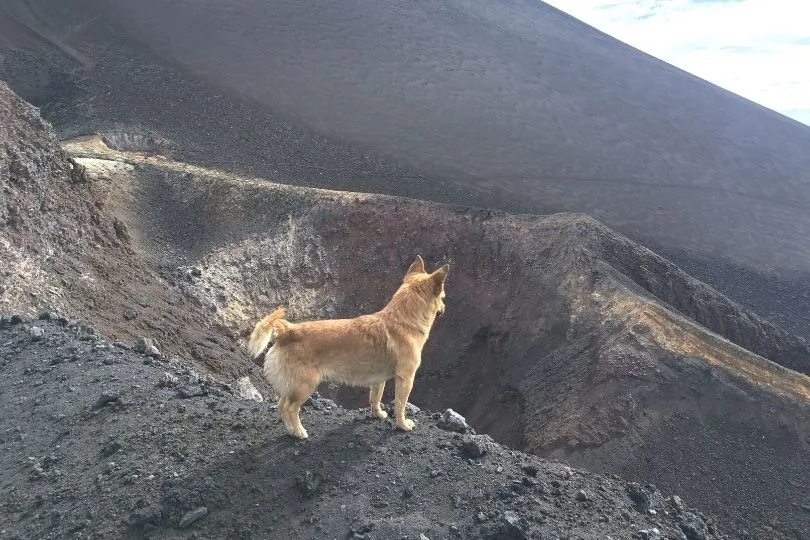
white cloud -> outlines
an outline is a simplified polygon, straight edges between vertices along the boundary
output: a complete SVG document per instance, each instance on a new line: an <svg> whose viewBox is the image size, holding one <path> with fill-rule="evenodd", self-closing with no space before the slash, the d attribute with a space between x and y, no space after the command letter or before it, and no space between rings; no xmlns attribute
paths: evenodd
<svg viewBox="0 0 810 540"><path fill-rule="evenodd" d="M545 0L550 4L599 29L643 51L729 90L810 125L810 2L800 0Z"/></svg>

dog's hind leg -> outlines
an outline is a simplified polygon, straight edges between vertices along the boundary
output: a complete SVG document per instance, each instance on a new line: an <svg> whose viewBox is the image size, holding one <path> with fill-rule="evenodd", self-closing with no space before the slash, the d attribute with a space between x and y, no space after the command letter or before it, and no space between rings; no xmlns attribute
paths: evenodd
<svg viewBox="0 0 810 540"><path fill-rule="evenodd" d="M277 408L279 415L284 423L284 424L288 426L289 422L287 418L286 410L287 402L288 400L286 396L280 396L277 403Z"/></svg>
<svg viewBox="0 0 810 540"><path fill-rule="evenodd" d="M396 425L401 429L405 431L411 431L415 424L412 420L405 418L405 410L409 395L412 389L415 372L405 374L397 375L395 385L395 417Z"/></svg>
<svg viewBox="0 0 810 540"><path fill-rule="evenodd" d="M385 380L384 382L370 386L370 395L369 400L372 413L379 419L386 419L388 415L381 407L381 400L384 392L385 384Z"/></svg>
<svg viewBox="0 0 810 540"><path fill-rule="evenodd" d="M309 396L314 392L317 387L317 382L308 381L304 382L302 381L297 384L292 393L286 398L285 411L282 416L290 433L297 438L304 439L308 438L308 434L306 430L303 426L300 419L300 407Z"/></svg>

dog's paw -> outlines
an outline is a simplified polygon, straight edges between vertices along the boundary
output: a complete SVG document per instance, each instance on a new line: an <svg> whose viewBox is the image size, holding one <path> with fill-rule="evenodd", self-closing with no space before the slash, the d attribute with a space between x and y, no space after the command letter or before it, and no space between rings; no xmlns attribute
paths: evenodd
<svg viewBox="0 0 810 540"><path fill-rule="evenodd" d="M302 427L299 429L290 429L289 431L291 435L297 438L302 439L306 439L308 438L308 434L306 430Z"/></svg>
<svg viewBox="0 0 810 540"><path fill-rule="evenodd" d="M397 427L405 431L410 431L414 428L415 424L416 423L412 420L408 419L404 419L403 423L397 423Z"/></svg>
<svg viewBox="0 0 810 540"><path fill-rule="evenodd" d="M381 409L373 410L373 414L379 419L384 420L388 417L388 413L385 411Z"/></svg>

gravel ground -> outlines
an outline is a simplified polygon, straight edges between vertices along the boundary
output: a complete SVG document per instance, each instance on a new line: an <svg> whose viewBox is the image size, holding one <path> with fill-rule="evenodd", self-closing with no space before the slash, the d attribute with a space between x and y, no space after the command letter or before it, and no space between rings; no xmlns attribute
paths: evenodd
<svg viewBox="0 0 810 540"><path fill-rule="evenodd" d="M413 538L425 538L708 539L722 538L708 517L686 507L679 497L666 497L653 487L627 483L617 477L592 474L504 448L467 428L465 433L443 430L440 415L413 410L418 429L407 435L374 418L365 410L345 410L326 398L314 397L302 414L313 438L300 443L286 435L271 400L240 400L239 391L198 375L186 361L147 349L157 343L128 344L111 342L91 329L53 314L33 321L4 317L0 331L0 385L5 413L0 418L0 467L5 472L0 487L0 537L5 538Z"/></svg>

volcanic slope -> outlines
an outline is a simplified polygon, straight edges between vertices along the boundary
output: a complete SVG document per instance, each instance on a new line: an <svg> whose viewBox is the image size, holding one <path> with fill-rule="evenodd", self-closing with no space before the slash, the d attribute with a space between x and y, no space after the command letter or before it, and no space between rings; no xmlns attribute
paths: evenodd
<svg viewBox="0 0 810 540"><path fill-rule="evenodd" d="M379 309L395 289L413 255L420 252L429 264L451 263L446 316L439 320L428 343L413 395L416 403L434 410L450 406L466 414L476 428L513 447L658 484L693 497L742 537L789 537L808 533L808 516L801 509L807 497L810 391L807 344L737 305L667 261L584 215L564 214L541 217L446 206L374 195L295 188L208 170L162 158L110 150L94 136L65 144L91 176L114 184L128 230L140 231L133 247L156 265L163 260L165 276L239 340L260 316L279 305L288 306L292 320L350 316ZM362 405L366 398L362 391L326 387L322 393L348 404ZM126 174L109 172L123 161L132 167Z"/></svg>
<svg viewBox="0 0 810 540"><path fill-rule="evenodd" d="M297 188L231 175L140 153L113 151L93 137L66 143L74 162L58 147L50 129L29 106L2 87L3 134L4 246L4 310L58 309L100 326L111 339L157 336L166 354L187 354L202 370L225 379L248 373L262 389L256 370L234 346L262 312L285 303L294 318L351 315L380 308L394 290L413 255L420 252L430 263L451 262L447 312L429 342L413 398L418 404L438 410L450 406L465 412L473 424L503 442L542 455L556 456L670 487L717 515L736 535L780 538L806 534L807 420L808 377L758 357L683 316L689 313L735 339L732 329L763 354L777 343L781 362L804 370L807 346L742 309L657 256L582 215L516 216L380 196ZM339 399L350 404L362 392L343 391ZM37 295L24 295L26 285Z"/></svg>
<svg viewBox="0 0 810 540"><path fill-rule="evenodd" d="M32 316L43 310L55 310L83 317L101 331L121 339L134 339L143 335L156 337L175 347L175 352L197 360L224 376L235 377L253 372L252 365L240 355L228 338L209 323L210 318L199 309L189 308L183 295L171 290L131 247L131 238L125 224L105 207L109 185L88 178L86 169L62 150L50 125L43 121L36 109L15 95L0 80L0 264L0 311ZM253 374L256 385L264 382Z"/></svg>
<svg viewBox="0 0 810 540"><path fill-rule="evenodd" d="M274 403L239 400L229 388L200 376L189 364L175 357L155 358L135 353L84 326L56 319L0 324L0 394L4 399L0 428L4 450L0 455L0 529L4 538L165 538L382 539L623 538L726 538L709 518L650 486L628 483L612 475L598 475L501 447L486 436L454 433L437 428L436 415L417 411L412 413L420 428L407 434L361 410L345 410L330 400L314 397L302 411L312 438L303 442L290 438L277 417Z"/></svg>
<svg viewBox="0 0 810 540"><path fill-rule="evenodd" d="M119 129L150 134L154 142L186 160L296 184L409 196L420 199L543 214L564 211L584 212L677 262L699 278L789 330L810 337L810 242L809 128L650 57L538 1L402 2L259 0L237 2L92 0L7 0L0 9L0 76L37 103L65 135Z"/></svg>

